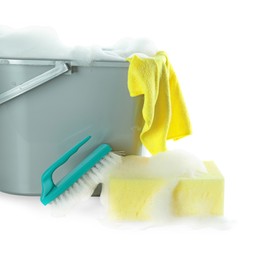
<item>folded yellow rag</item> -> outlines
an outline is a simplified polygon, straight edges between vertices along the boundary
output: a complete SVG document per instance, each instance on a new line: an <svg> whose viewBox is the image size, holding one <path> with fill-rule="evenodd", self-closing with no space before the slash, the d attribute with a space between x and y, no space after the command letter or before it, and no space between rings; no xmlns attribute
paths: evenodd
<svg viewBox="0 0 280 260"><path fill-rule="evenodd" d="M172 139L176 140L185 136L191 134L191 126L188 114L176 75L171 65L165 52L160 51L154 57L148 58L142 58L136 55L135 55L127 59L130 63L128 74L128 86L130 94L132 97L140 95L144 95L144 103L142 111L144 121L144 125L140 137L143 144L152 155L166 150L166 141Z"/></svg>

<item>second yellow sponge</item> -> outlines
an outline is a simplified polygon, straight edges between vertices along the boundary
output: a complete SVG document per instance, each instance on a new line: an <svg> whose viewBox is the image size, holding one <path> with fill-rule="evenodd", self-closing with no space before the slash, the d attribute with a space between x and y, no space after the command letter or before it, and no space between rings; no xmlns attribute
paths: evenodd
<svg viewBox="0 0 280 260"><path fill-rule="evenodd" d="M224 179L214 162L210 161L204 162L208 172L201 175L195 178L184 178L179 181L176 187L173 192L172 207L174 215L179 216L205 216L214 215L218 216L223 215L224 193Z"/></svg>

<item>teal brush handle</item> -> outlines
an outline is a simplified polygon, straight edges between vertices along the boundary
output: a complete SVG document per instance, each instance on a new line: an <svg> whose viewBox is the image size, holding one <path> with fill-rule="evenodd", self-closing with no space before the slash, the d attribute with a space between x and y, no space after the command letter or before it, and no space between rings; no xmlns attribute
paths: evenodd
<svg viewBox="0 0 280 260"><path fill-rule="evenodd" d="M49 192L56 186L53 181L52 177L55 170L67 162L71 156L72 156L88 141L91 137L92 136L88 136L72 148L61 157L45 171L41 178L42 184L42 197L46 197Z"/></svg>

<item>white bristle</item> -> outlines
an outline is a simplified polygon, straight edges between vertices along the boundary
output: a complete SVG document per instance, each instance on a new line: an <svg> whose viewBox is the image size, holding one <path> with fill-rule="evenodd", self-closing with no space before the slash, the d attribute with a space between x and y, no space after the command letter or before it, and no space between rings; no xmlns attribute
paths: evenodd
<svg viewBox="0 0 280 260"><path fill-rule="evenodd" d="M112 168L117 167L122 161L122 157L112 152L108 153L102 160L93 167L85 174L71 186L62 194L53 201L50 204L52 211L52 216L63 216L67 214L70 210L80 202L85 200L91 197L95 189L99 183L103 183L106 174L108 174Z"/></svg>

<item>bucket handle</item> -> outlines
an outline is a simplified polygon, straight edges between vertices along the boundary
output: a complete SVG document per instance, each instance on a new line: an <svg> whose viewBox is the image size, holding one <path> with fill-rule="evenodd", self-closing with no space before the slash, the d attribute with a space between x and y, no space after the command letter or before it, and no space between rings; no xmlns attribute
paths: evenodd
<svg viewBox="0 0 280 260"><path fill-rule="evenodd" d="M0 105L8 101L12 100L12 99L25 93L45 83L52 79L53 79L63 74L68 71L69 71L70 67L69 65L62 61L56 61L55 63L55 67L23 83L1 94L0 95Z"/></svg>

